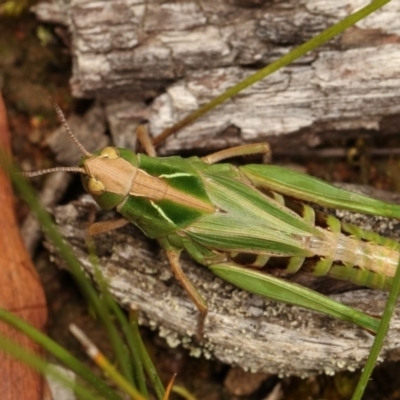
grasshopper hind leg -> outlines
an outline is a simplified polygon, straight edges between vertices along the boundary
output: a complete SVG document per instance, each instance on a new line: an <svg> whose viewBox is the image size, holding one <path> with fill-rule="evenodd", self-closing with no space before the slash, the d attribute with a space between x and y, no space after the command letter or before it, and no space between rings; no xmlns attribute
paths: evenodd
<svg viewBox="0 0 400 400"><path fill-rule="evenodd" d="M175 251L167 250L166 253L168 259L175 277L181 284L192 301L196 306L199 312L198 322L196 336L199 341L201 341L203 337L205 319L208 312L208 308L206 303L194 285L190 281L186 276L183 271L181 265L179 261L179 253Z"/></svg>

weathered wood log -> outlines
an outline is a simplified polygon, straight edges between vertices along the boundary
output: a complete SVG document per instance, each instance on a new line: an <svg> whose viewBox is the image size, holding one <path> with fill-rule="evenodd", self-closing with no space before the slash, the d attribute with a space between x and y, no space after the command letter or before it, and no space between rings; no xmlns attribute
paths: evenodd
<svg viewBox="0 0 400 400"><path fill-rule="evenodd" d="M156 134L227 88L309 38L360 7L359 1L288 1L284 2L248 1L216 2L212 0L180 1L76 0L56 9L55 5L37 7L36 12L45 20L64 21L72 35L73 70L72 89L75 96L102 98L107 106L111 129L118 142L125 143L121 135L132 136L138 121L144 118L149 120L152 133ZM312 147L335 134L358 135L362 133L392 133L400 107L400 50L398 20L400 5L392 2L323 47L247 90L181 132L164 145L163 153L198 148L211 150L241 143L268 139L274 143L277 151L282 144L296 144L296 149Z"/></svg>

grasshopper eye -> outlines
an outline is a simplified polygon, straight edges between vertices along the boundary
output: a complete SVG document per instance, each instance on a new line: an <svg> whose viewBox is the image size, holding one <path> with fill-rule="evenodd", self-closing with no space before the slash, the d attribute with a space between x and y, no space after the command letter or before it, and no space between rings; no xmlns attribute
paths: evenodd
<svg viewBox="0 0 400 400"><path fill-rule="evenodd" d="M103 183L99 180L93 177L90 177L87 183L87 186L88 190L90 193L91 194L99 196L105 193L105 187Z"/></svg>
<svg viewBox="0 0 400 400"><path fill-rule="evenodd" d="M120 157L119 151L114 147L107 146L101 151L100 156L101 157L111 159L115 159Z"/></svg>

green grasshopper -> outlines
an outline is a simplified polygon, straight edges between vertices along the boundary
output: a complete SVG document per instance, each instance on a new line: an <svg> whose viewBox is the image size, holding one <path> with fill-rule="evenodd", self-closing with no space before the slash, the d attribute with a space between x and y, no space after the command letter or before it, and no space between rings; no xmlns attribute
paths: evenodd
<svg viewBox="0 0 400 400"><path fill-rule="evenodd" d="M217 163L228 158L257 153L270 156L270 147L265 143L240 146L217 152L203 158L155 157L155 151L144 129L138 129L138 137L148 154L137 154L128 149L107 147L92 154L86 151L71 132L60 109L55 107L69 135L84 155L78 167L62 167L24 174L32 176L63 170L80 173L84 187L102 210L117 210L124 218L113 224L96 223L91 230L92 235L129 222L137 226L149 237L157 240L165 251L173 272L199 311L198 337L202 335L207 306L201 295L183 272L179 260L181 252L185 250L199 263L210 268L215 274L246 290L278 300L320 311L341 319L355 323L372 332L376 332L379 319L338 303L310 290L266 274L270 265L288 274L293 274L302 269L319 276L327 275L377 289L389 289L400 258L399 245L396 241L362 229L315 210L304 202L309 202L324 206L400 219L400 207L341 189L304 174L273 165L247 165L237 167L227 163Z"/></svg>

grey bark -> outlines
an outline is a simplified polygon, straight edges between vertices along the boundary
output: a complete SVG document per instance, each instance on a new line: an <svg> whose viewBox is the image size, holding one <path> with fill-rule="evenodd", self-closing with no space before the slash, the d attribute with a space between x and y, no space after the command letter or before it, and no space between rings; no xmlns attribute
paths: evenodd
<svg viewBox="0 0 400 400"><path fill-rule="evenodd" d="M42 19L63 22L71 32L74 67L71 83L74 96L94 97L102 102L115 144L123 147L133 145L133 131L142 119L148 120L152 134L156 134L261 66L269 63L362 5L357 1L202 1L76 0L60 1L49 5L36 6L36 12ZM191 339L196 327L196 310L172 276L162 251L133 228L129 227L99 238L97 246L102 270L116 298L124 305L136 304L142 312L142 322L159 330L171 346L181 344L197 355L213 356L249 370L302 375L323 371L327 373L360 367L364 362L373 339L370 334L351 325L294 307L274 303L238 290L214 277L208 270L183 257L185 271L207 300L210 310L203 343L197 344ZM289 146L299 152L319 145L328 137L394 133L399 124L396 115L400 110L400 82L399 3L392 2L381 10L327 45L254 86L179 133L160 148L161 155L191 149L213 150L243 143L268 140L278 152ZM86 220L87 205L87 200L56 209L55 214L65 236L73 245L85 268L92 269L86 258L82 226ZM341 301L374 314L381 314L387 294L369 290L353 290L333 297ZM397 311L382 358L397 358L399 315ZM381 224L391 234L397 228L378 219L377 230Z"/></svg>
<svg viewBox="0 0 400 400"><path fill-rule="evenodd" d="M283 1L228 1L200 0L196 1L90 0L59 1L51 6L42 5L35 10L42 19L64 21L71 33L74 65L71 86L75 96L103 98L116 142L124 143L133 133L138 121L148 119L153 135L158 133L260 67L264 66L368 2L343 0L339 1L301 0ZM295 143L297 148L315 145L335 134L358 135L364 133L393 133L399 125L396 115L400 110L400 83L399 2L392 2L323 47L247 90L181 132L164 145L163 153L198 148L214 149L251 141L270 140L279 148L282 143Z"/></svg>

